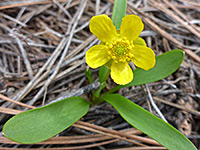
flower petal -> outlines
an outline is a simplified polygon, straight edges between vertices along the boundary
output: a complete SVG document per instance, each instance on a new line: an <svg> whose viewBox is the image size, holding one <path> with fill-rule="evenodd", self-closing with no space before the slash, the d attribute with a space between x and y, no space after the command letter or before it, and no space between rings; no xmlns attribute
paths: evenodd
<svg viewBox="0 0 200 150"><path fill-rule="evenodd" d="M86 57L86 62L88 65L89 66L92 68L97 68L103 65L110 60L108 56L107 50L107 46L103 45L96 45L92 47L86 52L85 59Z"/></svg>
<svg viewBox="0 0 200 150"><path fill-rule="evenodd" d="M134 46L135 45L139 45L146 46L146 44L145 40L139 37L137 38L133 41Z"/></svg>
<svg viewBox="0 0 200 150"><path fill-rule="evenodd" d="M144 27L144 25L140 17L139 17L135 15L129 15L125 16L122 20L122 23L120 28L120 32L121 36L125 37L129 40L135 40L140 34Z"/></svg>
<svg viewBox="0 0 200 150"><path fill-rule="evenodd" d="M132 50L132 54L134 55L134 59L133 57L132 61L136 66L141 68L145 70L148 70L154 67L155 63L155 55L153 51L153 50L148 47L143 46L139 45L135 45L133 49Z"/></svg>
<svg viewBox="0 0 200 150"><path fill-rule="evenodd" d="M114 26L112 21L107 15L103 14L104 15L100 15L92 17L90 21L89 27L91 32L100 40L104 42L111 42L115 37L116 39L117 33L115 26Z"/></svg>
<svg viewBox="0 0 200 150"><path fill-rule="evenodd" d="M123 85L130 83L133 79L133 72L128 63L126 62L123 63L119 62L120 63L113 62L111 68L111 77L114 81L114 82L118 84Z"/></svg>

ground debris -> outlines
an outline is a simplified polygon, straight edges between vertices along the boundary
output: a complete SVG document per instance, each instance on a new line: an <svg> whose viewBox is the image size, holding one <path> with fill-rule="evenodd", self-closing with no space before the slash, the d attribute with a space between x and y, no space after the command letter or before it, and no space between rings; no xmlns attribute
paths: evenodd
<svg viewBox="0 0 200 150"><path fill-rule="evenodd" d="M0 92L1 113L0 115L1 129L10 116L7 114L16 114L24 110L26 105L36 106L38 107L52 102L61 97L67 97L75 94L80 95L88 99L91 97L91 90L96 89L99 83L86 87L89 83L84 75L84 71L87 67L84 61L85 52L93 45L97 44L98 40L90 33L88 25L91 17L98 14L104 14L111 15L113 6L113 1L109 0L72 0L1 0L0 5ZM133 0L128 0L127 14L133 13L139 15L145 24L145 28L141 36L154 51L158 55L173 49L182 49L186 53L183 63L177 71L165 79L157 82L148 84L149 90L159 109L168 122L178 129L189 138L199 149L200 145L200 111L199 107L200 95L200 14L199 16L200 4L195 0ZM88 114L80 120L88 123L81 128L80 124L76 124L62 132L57 136L36 145L24 145L13 142L1 136L0 141L1 146L5 149L17 149L24 148L29 149L33 148L38 149L52 148L63 149L121 149L119 150L141 147L145 144L152 149L158 146L155 142L139 131L133 128L120 117L116 110L106 103L103 103L97 106L92 106ZM118 92L158 116L148 101L147 87L143 86L138 86L120 89ZM126 133L136 135L144 138L144 141L138 141L133 143L131 139L123 140L119 138L115 138L101 133L99 127L104 127L113 131L118 131L115 136ZM107 88L107 90L115 86L109 78ZM92 71L94 79L97 81L98 69ZM89 123L95 124L97 128L95 133ZM8 99L20 102L16 104ZM21 101L25 106L20 105ZM161 146L160 149L166 149Z"/></svg>

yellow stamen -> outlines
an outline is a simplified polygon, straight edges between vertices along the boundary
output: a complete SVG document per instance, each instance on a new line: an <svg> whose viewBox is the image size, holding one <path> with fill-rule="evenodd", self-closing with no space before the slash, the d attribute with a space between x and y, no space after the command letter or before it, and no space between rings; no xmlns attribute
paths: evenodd
<svg viewBox="0 0 200 150"><path fill-rule="evenodd" d="M115 40L111 43L106 43L108 49L108 53L112 59L116 62L127 62L131 61L132 57L133 59L133 54L131 54L131 51L134 46L132 41L127 40L126 36L125 38L124 36L123 38L118 35L116 40Z"/></svg>

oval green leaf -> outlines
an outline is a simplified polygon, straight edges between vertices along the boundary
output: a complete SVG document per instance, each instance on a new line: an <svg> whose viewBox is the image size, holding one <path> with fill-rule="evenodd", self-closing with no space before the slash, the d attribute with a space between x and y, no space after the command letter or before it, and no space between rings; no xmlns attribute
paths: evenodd
<svg viewBox="0 0 200 150"><path fill-rule="evenodd" d="M193 144L181 133L173 127L159 118L153 115L149 112L122 96L118 94L113 94L111 95L107 95L103 97L104 100L112 105L120 114L126 121L136 128L148 135L167 148L167 149L172 150L197 150Z"/></svg>
<svg viewBox="0 0 200 150"><path fill-rule="evenodd" d="M52 137L64 130L73 124L88 112L89 108L89 103L84 99L80 97L71 97L42 107L26 111L19 114L13 117L9 120L6 123L3 128L3 134L8 138L19 143L28 144L37 143L43 141Z"/></svg>
<svg viewBox="0 0 200 150"><path fill-rule="evenodd" d="M124 86L127 86L125 87L131 86L142 85L148 83L154 82L162 79L167 77L177 70L181 64L184 58L184 52L181 50L177 49L165 53L156 57L156 63L154 67L155 68L149 69L151 70L146 71L140 68L138 68L133 71L134 75L134 78L132 82Z"/></svg>
<svg viewBox="0 0 200 150"><path fill-rule="evenodd" d="M177 50L172 50L156 57L156 63L154 67L155 68L149 69L151 70L146 71L140 68L138 68L133 71L134 77L134 78L129 84L123 85L118 85L109 91L108 90L107 94L112 93L120 89L120 88L133 86L142 85L148 83L154 82L165 78L172 74L173 73L178 69L182 62L184 58L184 53L182 50L176 49Z"/></svg>

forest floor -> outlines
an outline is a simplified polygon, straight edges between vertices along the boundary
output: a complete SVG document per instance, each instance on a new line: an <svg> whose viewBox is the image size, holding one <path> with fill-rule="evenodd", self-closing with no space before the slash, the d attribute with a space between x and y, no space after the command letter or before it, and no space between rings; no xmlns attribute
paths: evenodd
<svg viewBox="0 0 200 150"><path fill-rule="evenodd" d="M92 16L100 14L106 14L111 17L113 6L113 0L107 0L19 0L1 0L0 5L0 111L0 125L1 129L7 120L16 114L27 109L27 105L38 107L49 103L61 97L80 96L90 98L91 92L96 86L90 86L84 72L87 68L85 61L85 54L88 49L99 42L96 38L89 30L89 22ZM180 67L175 73L164 79L153 83L149 83L148 87L155 102L167 121L185 135L199 148L200 146L200 30L200 0L129 0L127 4L127 14L135 14L141 17L144 23L145 27L140 36L145 40L148 46L152 48L157 56L173 49L182 49L185 53L185 57ZM56 149L85 149L100 150L113 149L128 150L165 149L164 147L158 146L151 142L147 136L136 129L123 120L116 110L107 103L103 103L91 107L88 114L80 120L88 124L81 125L76 124L62 132L56 136L44 142L38 144L24 145L13 142L0 135L0 142L1 149L31 150ZM157 114L149 103L146 86L135 86L135 87L119 89L118 93L126 97L156 115ZM125 133L145 138L143 141L125 138L119 133ZM92 74L96 85L98 78L98 69L93 69ZM112 80L109 77L106 89L108 90L115 86ZM92 130L91 124L95 125L96 130ZM21 102L19 105L12 102ZM101 131L103 126L106 131ZM113 130L118 132L114 133Z"/></svg>

